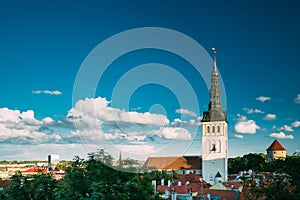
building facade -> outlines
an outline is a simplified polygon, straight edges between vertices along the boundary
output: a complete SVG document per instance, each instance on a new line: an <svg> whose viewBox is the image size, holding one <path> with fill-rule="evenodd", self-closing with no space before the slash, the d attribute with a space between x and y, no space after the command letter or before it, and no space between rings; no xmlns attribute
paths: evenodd
<svg viewBox="0 0 300 200"><path fill-rule="evenodd" d="M227 181L228 177L228 169L227 165L228 151L228 123L226 117L226 111L221 109L220 94L220 90L218 84L219 79L216 62L216 50L217 49L213 48L214 57L210 91L209 92L210 100L209 107L208 111L203 113L202 126L202 167L203 179L207 182L213 185L215 183L219 181Z"/></svg>

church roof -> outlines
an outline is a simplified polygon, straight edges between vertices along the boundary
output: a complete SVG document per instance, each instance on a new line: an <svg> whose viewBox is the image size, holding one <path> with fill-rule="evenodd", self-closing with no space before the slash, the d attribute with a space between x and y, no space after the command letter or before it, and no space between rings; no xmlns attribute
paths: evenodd
<svg viewBox="0 0 300 200"><path fill-rule="evenodd" d="M148 157L148 158L145 163L144 162L143 168L151 169L166 170L170 170L189 169L201 169L202 167L202 160L200 156L178 156L174 157Z"/></svg>
<svg viewBox="0 0 300 200"><path fill-rule="evenodd" d="M276 139L270 146L267 150L268 151L273 151L286 150L286 148Z"/></svg>

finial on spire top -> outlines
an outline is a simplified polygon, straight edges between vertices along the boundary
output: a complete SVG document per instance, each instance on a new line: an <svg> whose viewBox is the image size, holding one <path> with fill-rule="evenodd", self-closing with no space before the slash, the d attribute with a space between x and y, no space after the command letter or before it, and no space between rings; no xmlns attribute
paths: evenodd
<svg viewBox="0 0 300 200"><path fill-rule="evenodd" d="M216 48L214 47L213 46L212 50L214 54L214 59L213 64L214 62L213 67L213 72L216 73L217 73L216 60Z"/></svg>

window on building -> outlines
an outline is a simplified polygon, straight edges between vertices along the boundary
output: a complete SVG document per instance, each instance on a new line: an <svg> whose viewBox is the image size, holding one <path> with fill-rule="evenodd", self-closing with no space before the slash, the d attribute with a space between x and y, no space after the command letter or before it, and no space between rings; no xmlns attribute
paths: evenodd
<svg viewBox="0 0 300 200"><path fill-rule="evenodd" d="M212 129L212 133L215 133L215 126L213 126Z"/></svg>
<svg viewBox="0 0 300 200"><path fill-rule="evenodd" d="M207 133L210 133L210 128L211 127L207 126Z"/></svg>
<svg viewBox="0 0 300 200"><path fill-rule="evenodd" d="M212 144L212 148L211 151L215 152L216 150L216 145L214 144Z"/></svg>
<svg viewBox="0 0 300 200"><path fill-rule="evenodd" d="M220 133L220 126L217 127L217 132Z"/></svg>

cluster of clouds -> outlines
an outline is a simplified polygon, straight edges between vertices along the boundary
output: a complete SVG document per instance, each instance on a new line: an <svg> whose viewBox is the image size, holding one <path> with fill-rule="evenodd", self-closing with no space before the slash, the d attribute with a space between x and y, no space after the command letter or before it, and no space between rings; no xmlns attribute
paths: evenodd
<svg viewBox="0 0 300 200"><path fill-rule="evenodd" d="M234 138L241 139L245 138L244 137L244 136L240 134L256 134L257 130L261 130L266 131L268 130L257 125L257 123L252 119L248 119L247 117L240 114L237 114L237 118L235 119L236 123L234 127L234 131L237 133L242 133L234 135ZM294 139L294 136L290 134L286 134L285 132L294 132L294 128L300 127L300 121L295 121L288 125L286 124L280 127L274 126L272 128L274 132L268 135L270 136L268 137L279 139ZM266 114L265 113L265 112L260 109L256 108L243 108L243 109L246 113L250 115L253 114L265 114L262 118L261 119L269 121L272 121L277 119L277 115L275 114L270 113ZM256 100L261 102L264 103L271 100L271 97L265 96L261 96L256 98ZM295 99L294 98L294 103L299 104L300 104L300 95L299 93Z"/></svg>
<svg viewBox="0 0 300 200"><path fill-rule="evenodd" d="M0 108L0 143L5 144L74 144L83 142L89 144L99 144L104 141L114 142L123 149L132 151L136 149L143 149L149 153L153 152L154 147L147 142L157 139L174 140L192 140L194 134L188 130L188 127L197 127L201 119L193 112L186 109L177 109L176 113L189 116L195 118L188 121L184 121L180 119L176 119L171 122L165 115L146 112L127 111L122 109L111 107L109 101L104 98L99 97L97 98L87 98L83 100L79 100L68 112L66 116L61 119L56 121L49 117L39 120L35 118L33 109L22 112L18 110L13 110L6 108ZM54 91L50 92L34 91L38 94L45 93L57 93Z"/></svg>
<svg viewBox="0 0 300 200"><path fill-rule="evenodd" d="M55 133L51 129L47 128L50 127L54 124L54 120L49 117L39 120L34 117L34 111L32 110L21 112L18 110L13 110L6 108L0 108L0 143L19 144L34 144L47 143L58 142L62 139L60 135Z"/></svg>

